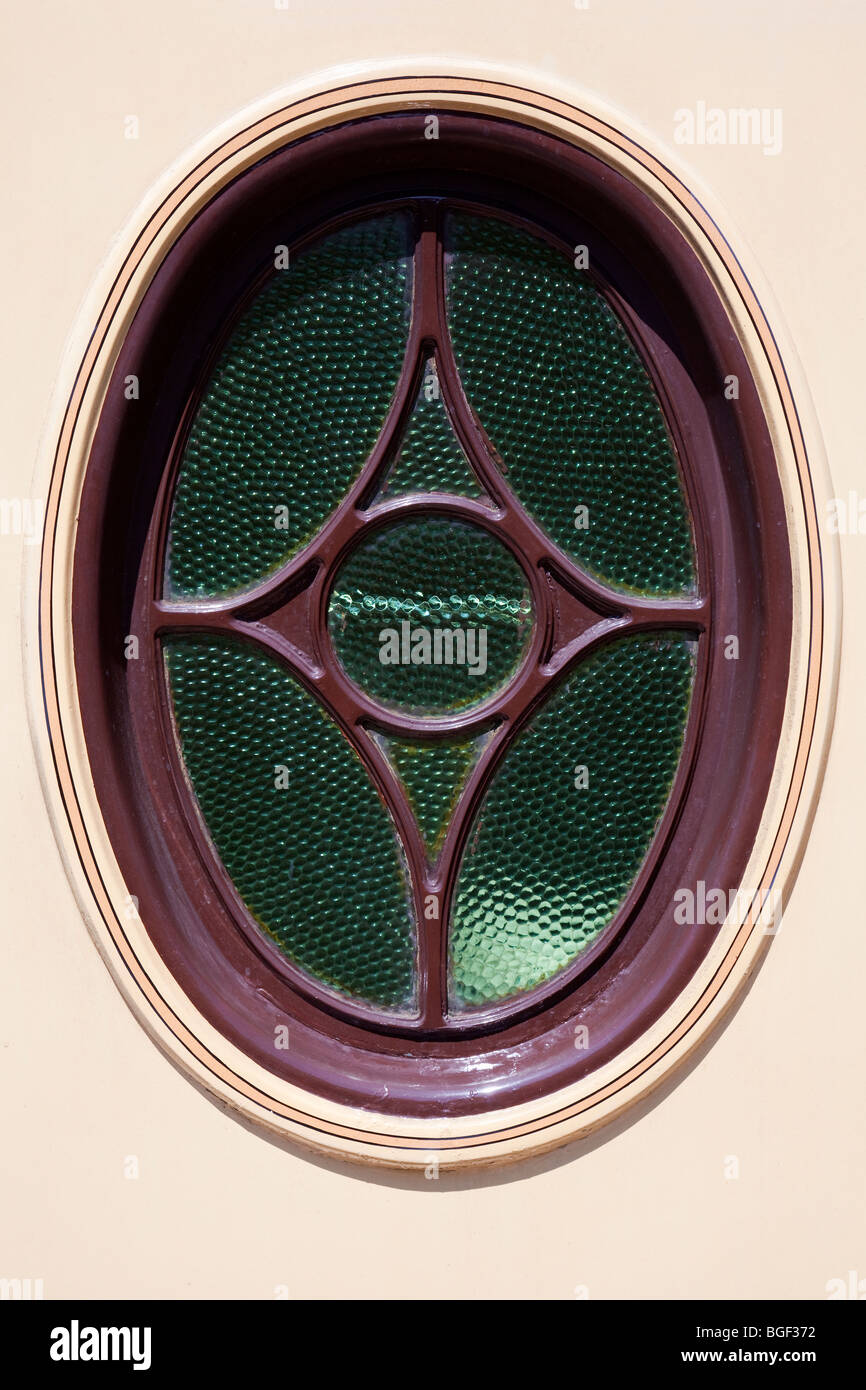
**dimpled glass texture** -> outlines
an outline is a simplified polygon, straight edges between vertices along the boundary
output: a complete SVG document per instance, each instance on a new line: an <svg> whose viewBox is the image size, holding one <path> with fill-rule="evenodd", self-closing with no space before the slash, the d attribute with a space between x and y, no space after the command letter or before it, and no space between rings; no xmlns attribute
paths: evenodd
<svg viewBox="0 0 866 1390"><path fill-rule="evenodd" d="M422 360L405 362L412 287L411 216L367 217L326 236L274 274L241 314L215 358L181 458L169 526L165 589L176 598L214 597L248 590L305 548L344 500L381 435L403 369L416 373L405 418L363 506L439 492L479 498L483 490L460 443L438 385L443 346L424 345ZM462 386L511 488L557 547L610 587L656 596L690 593L695 585L692 539L676 458L650 378L621 324L591 279L541 239L500 220L461 215L446 219L446 308ZM215 635L165 638L165 664L181 758L206 831L249 916L297 969L330 990L396 1017L417 1017L416 932L405 847L360 757L334 721L290 671L255 644ZM640 871L670 794L682 749L692 687L694 643L678 633L620 637L574 668L540 704L496 765L465 842L446 932L451 1017L520 997L566 969L612 921ZM367 530L340 562L328 593L326 653L370 699L405 716L447 716L469 711L507 686L527 657L535 621L527 575L496 531L438 512L419 510ZM429 863L447 864L446 832L496 721L467 730L385 733L371 716L362 732L389 761L417 822ZM575 526L578 506L588 508L588 526ZM587 767L588 786L574 785L579 766Z"/></svg>
<svg viewBox="0 0 866 1390"><path fill-rule="evenodd" d="M362 763L328 715L286 670L253 646L195 636L168 642L166 657L175 721L186 770L207 829L225 868L254 919L296 966L338 991L386 1009L408 1008L414 991L414 944L403 859L392 823ZM282 768L287 770L288 786L277 786Z"/></svg>
<svg viewBox="0 0 866 1390"><path fill-rule="evenodd" d="M679 761L692 686L693 643L676 633L622 638L576 667L516 740L492 782L472 828L460 872L452 918L450 960L452 1007L488 1004L537 986L562 970L600 935L635 880L666 804ZM581 766L587 770L588 786L575 786Z"/></svg>
<svg viewBox="0 0 866 1390"><path fill-rule="evenodd" d="M386 477L379 499L418 493L440 492L468 496L480 496L481 489L456 437L439 390L438 376L432 359L427 363L403 440L394 462Z"/></svg>
<svg viewBox="0 0 866 1390"><path fill-rule="evenodd" d="M695 580L691 531L675 454L651 380L623 327L587 273L541 239L496 219L459 215L448 218L446 272L450 332L467 400L487 433L509 483L526 508L557 546L605 583L634 592L671 595L692 590Z"/></svg>
<svg viewBox="0 0 866 1390"><path fill-rule="evenodd" d="M408 218L397 215L364 220L324 238L274 274L240 318L216 362L193 421L178 473L168 544L167 580L170 593L187 596L236 591L258 582L312 539L356 478L380 432L398 380L407 340L411 279Z"/></svg>
<svg viewBox="0 0 866 1390"><path fill-rule="evenodd" d="M329 599L328 624L336 654L350 678L370 696L390 708L430 715L446 714L475 705L503 686L520 665L531 634L532 607L527 578L503 542L479 527L446 517L418 516L381 529L353 550L338 571ZM433 643L436 630L461 633L466 655L461 662L459 641L442 639L438 664ZM431 660L413 660L414 633L428 633ZM481 646L480 628L485 630L486 651ZM382 661L390 650L397 660ZM400 644L399 653L393 650L392 640Z"/></svg>
<svg viewBox="0 0 866 1390"><path fill-rule="evenodd" d="M434 860L441 847L461 792L490 736L487 732L475 737L451 738L437 741L420 739L409 741L386 735L374 735L402 783L430 858Z"/></svg>

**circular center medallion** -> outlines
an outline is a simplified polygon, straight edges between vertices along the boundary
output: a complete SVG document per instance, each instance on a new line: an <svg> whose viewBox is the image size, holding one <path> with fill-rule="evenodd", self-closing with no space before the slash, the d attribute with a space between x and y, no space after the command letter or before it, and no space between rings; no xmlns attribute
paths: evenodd
<svg viewBox="0 0 866 1390"><path fill-rule="evenodd" d="M329 598L328 627L337 657L349 678L371 698L389 708L423 716L447 715L480 704L509 683L523 660L531 638L533 611L528 579L508 548L479 526L449 518L424 515L391 524L359 543L338 570Z"/></svg>

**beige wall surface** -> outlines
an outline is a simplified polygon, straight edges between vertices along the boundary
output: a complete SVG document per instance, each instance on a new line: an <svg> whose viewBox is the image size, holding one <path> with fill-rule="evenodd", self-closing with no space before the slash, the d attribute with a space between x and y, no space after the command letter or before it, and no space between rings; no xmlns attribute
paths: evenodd
<svg viewBox="0 0 866 1390"><path fill-rule="evenodd" d="M0 1081L4 1132L0 1161L0 1277L42 1279L45 1297L428 1297L541 1298L826 1297L828 1280L866 1277L863 983L866 961L863 903L866 641L866 534L840 537L845 609L839 702L823 794L784 925L751 989L711 1049L653 1107L583 1146L490 1174L424 1180L322 1163L268 1142L218 1110L159 1054L122 1000L92 944L69 887L46 813L30 737L22 666L23 566L32 556L23 536L1 535L0 883ZM770 311L795 344L822 431L836 496L865 495L862 365L866 306L861 104L866 12L857 2L590 0L586 9L570 0L434 0L414 7L392 0L287 0L155 0L6 3L0 45L5 213L2 223L2 498L32 498L36 463L66 339L108 248L164 168L239 108L318 70L429 59L430 72L490 62L599 99L622 112L685 177L704 185L773 288ZM782 111L782 148L674 143L675 111L700 104ZM126 116L139 117L139 140L124 139Z"/></svg>

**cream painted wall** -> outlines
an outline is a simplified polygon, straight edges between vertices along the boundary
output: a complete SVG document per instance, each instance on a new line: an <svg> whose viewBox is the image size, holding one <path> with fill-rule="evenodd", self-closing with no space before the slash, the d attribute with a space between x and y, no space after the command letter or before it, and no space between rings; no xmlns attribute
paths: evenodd
<svg viewBox="0 0 866 1390"><path fill-rule="evenodd" d="M31 748L21 673L21 538L0 536L2 672L0 1064L5 1136L0 1153L0 1276L42 1278L46 1296L272 1297L280 1285L292 1296L572 1298L578 1285L598 1297L824 1297L827 1280L865 1269L862 997L866 955L862 899L864 742L861 693L866 685L866 536L842 537L846 616L836 731L819 811L784 926L744 1003L700 1063L645 1115L586 1147L475 1179L394 1177L314 1161L265 1142L219 1111L162 1058L123 1003L89 938L68 886L45 812ZM669 147L675 167L706 182L762 266L798 350L820 420L837 495L865 491L861 367L866 302L861 107L866 11L852 3L593 0L585 11L564 0L525 4L437 0L411 7L392 0L291 0L285 12L268 0L152 0L145 6L106 0L5 6L1 41L5 215L0 230L3 319L1 496L30 496L36 456L66 336L107 247L162 169L238 107L321 67L431 55L431 71L460 60L515 64L603 97ZM696 104L783 108L784 149L777 158L750 147L672 146L674 110ZM122 138L127 114L142 122L137 143ZM126 1156L138 1156L140 1178L124 1179ZM727 1155L739 1157L740 1178L725 1180Z"/></svg>

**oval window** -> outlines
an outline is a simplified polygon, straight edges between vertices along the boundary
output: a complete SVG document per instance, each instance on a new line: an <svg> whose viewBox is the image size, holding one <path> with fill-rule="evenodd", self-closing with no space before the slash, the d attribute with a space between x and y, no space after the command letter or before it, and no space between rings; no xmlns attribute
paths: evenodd
<svg viewBox="0 0 866 1390"><path fill-rule="evenodd" d="M71 539L70 641L83 743L98 813L129 908L122 937L178 990L175 1013L200 1019L198 1064L262 1121L349 1152L416 1162L430 1148L479 1153L480 1135L522 1117L541 1117L628 1057L695 986L733 917L727 895L742 891L775 780L789 695L796 587L783 479L755 372L705 264L669 214L639 183L570 140L503 115L451 109L443 103L432 140L422 111L390 109L289 138L227 174L192 217L166 231L128 324L114 327L114 356L82 455L77 531Z"/></svg>

